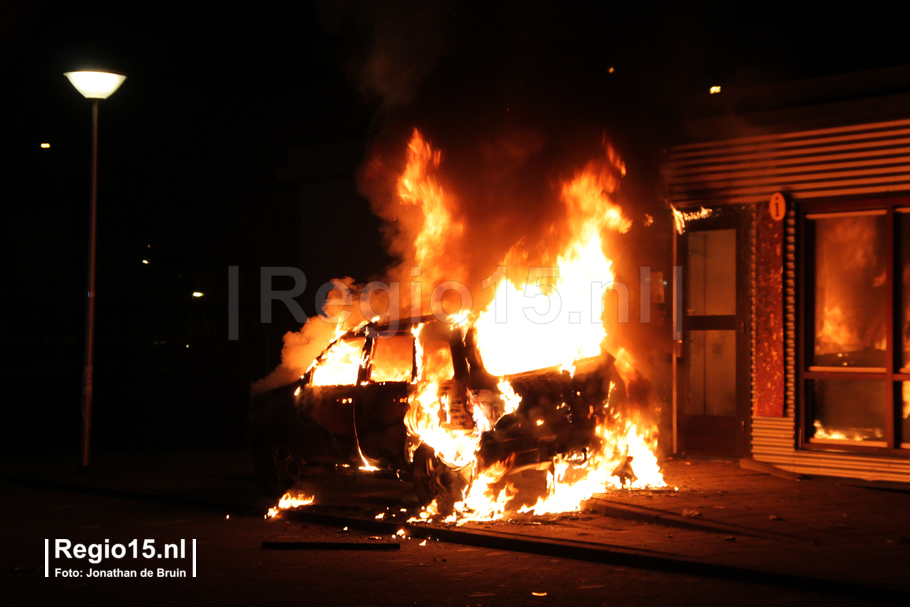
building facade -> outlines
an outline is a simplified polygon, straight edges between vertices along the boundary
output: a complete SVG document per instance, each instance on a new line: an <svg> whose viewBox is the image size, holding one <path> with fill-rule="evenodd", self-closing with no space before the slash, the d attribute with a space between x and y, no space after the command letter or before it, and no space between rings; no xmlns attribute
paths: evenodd
<svg viewBox="0 0 910 607"><path fill-rule="evenodd" d="M855 80L845 79L841 88L814 85L811 102L789 108L751 113L728 112L723 118L693 121L694 141L668 148L664 162L667 196L678 220L675 245L674 424L677 451L753 458L793 472L879 481L910 482L910 108L905 93L860 95ZM893 71L880 77L886 82L897 73ZM821 103L819 95L835 98Z"/></svg>

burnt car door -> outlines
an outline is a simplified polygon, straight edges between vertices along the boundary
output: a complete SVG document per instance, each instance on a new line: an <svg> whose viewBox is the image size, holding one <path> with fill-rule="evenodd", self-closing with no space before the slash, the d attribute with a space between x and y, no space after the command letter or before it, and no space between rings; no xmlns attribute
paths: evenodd
<svg viewBox="0 0 910 607"><path fill-rule="evenodd" d="M456 501L460 499L473 474L472 453L466 453L462 450L466 443L455 439L459 435L467 435L474 431L474 401L468 389L468 368L461 342L461 328L435 320L420 325L416 347L418 374L410 396L412 406L407 413L407 424L415 437L409 442L410 474L418 498L423 505L436 499L439 512L450 513ZM452 440L439 441L440 430ZM421 438L431 437L434 444L422 443Z"/></svg>
<svg viewBox="0 0 910 607"><path fill-rule="evenodd" d="M310 373L309 382L301 403L302 407L317 424L327 432L329 438L328 453L323 454L341 463L360 465L354 421L355 408L363 396L360 391L360 385L365 380L366 370L365 360L369 340L361 336L348 336L335 342L323 355Z"/></svg>
<svg viewBox="0 0 910 607"><path fill-rule="evenodd" d="M425 324L419 333L420 379L423 383L435 383L439 402L440 425L449 431L470 431L474 428L473 409L468 396L468 373L464 355L459 347L461 341L460 332L456 327L438 321Z"/></svg>
<svg viewBox="0 0 910 607"><path fill-rule="evenodd" d="M359 388L353 411L353 423L358 443L361 465L379 468L404 469L407 435L404 419L408 409L409 388L415 376L415 338L410 332L403 330L390 332L371 331L366 344L368 355L365 380Z"/></svg>

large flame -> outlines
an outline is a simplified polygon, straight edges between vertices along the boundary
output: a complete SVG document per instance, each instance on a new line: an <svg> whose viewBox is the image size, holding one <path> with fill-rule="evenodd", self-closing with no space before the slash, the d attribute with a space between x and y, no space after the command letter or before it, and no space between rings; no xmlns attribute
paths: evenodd
<svg viewBox="0 0 910 607"><path fill-rule="evenodd" d="M421 293L422 280L433 285L463 274L464 270L460 260L448 253L445 247L441 246L442 242L456 243L464 231L464 224L453 216L454 203L451 195L447 195L435 176L442 159L441 151L433 150L416 128L407 147L407 166L397 181L396 197L401 209L419 209L420 217L417 221L411 220L410 232L416 231L411 245L402 249L411 270L411 287L402 294L405 301L409 302L411 316L419 316L425 313L423 300L429 297L430 292Z"/></svg>
<svg viewBox="0 0 910 607"><path fill-rule="evenodd" d="M452 215L446 203L446 195L432 173L441 163L441 153L431 149L430 145L424 141L420 133L415 129L413 136L408 145L408 162L405 170L398 180L397 194L402 203L419 206L423 213L423 226L414 243L416 254L415 260L418 266L437 267L441 265L444 252L438 245L443 240L463 231L463 225L453 220Z"/></svg>
<svg viewBox="0 0 910 607"><path fill-rule="evenodd" d="M563 186L561 193L571 237L559 253L554 266L530 268L526 282L516 283L509 277L502 277L497 288L494 303L480 314L476 323L478 344L486 369L497 376L556 366L571 370L574 361L599 355L606 332L603 326L603 299L605 291L613 287L612 262L604 256L601 235L605 228L625 233L632 224L608 197L617 185L613 174L625 169L610 153L610 163L593 162ZM512 249L510 257L518 257L517 247ZM528 296L533 297L533 307L529 306Z"/></svg>
<svg viewBox="0 0 910 607"><path fill-rule="evenodd" d="M486 370L500 377L498 407L474 402L474 429L455 428L443 421L450 406L431 370L422 369L418 390L413 393L408 418L408 430L435 449L440 460L458 469L478 464L474 453L481 435L503 414L515 411L520 401L505 376L526 371L554 367L573 373L576 361L601 355L607 335L603 322L604 292L613 286L612 262L604 255L602 237L605 231L626 232L632 224L609 198L625 168L609 148L607 159L589 164L561 187L561 200L565 206L568 238L559 249L553 266L530 269L526 281L500 274L494 301L478 314L474 324L478 348ZM635 423L616 412L601 419L595 431L598 447L580 463L556 457L549 472L547 495L521 510L537 514L577 510L586 499L609 488L666 487L656 461L656 427L638 418ZM500 519L518 491L505 480L511 462L498 462L482 470L476 470L467 494L454 506L453 521ZM417 134L409 147L411 163L398 183L409 182L427 157L436 158ZM622 351L615 362L623 381L630 382L635 370L628 352ZM511 250L502 267L508 267L508 261L525 257L517 245ZM434 200L444 201L443 192L434 190ZM414 154L415 143L425 154ZM435 503L428 511L436 513Z"/></svg>
<svg viewBox="0 0 910 607"><path fill-rule="evenodd" d="M339 334L342 332L340 324L336 332L336 340L322 357L313 364L312 371L311 385L317 386L336 385L356 385L360 368L366 364L363 349L365 338L341 339Z"/></svg>
<svg viewBox="0 0 910 607"><path fill-rule="evenodd" d="M565 224L553 227L554 241L534 251L542 265L528 267L527 242L513 246L499 267L514 270L519 263L525 276L500 273L493 301L479 313L448 318L454 330L464 333L473 325L476 343L485 369L498 378L498 390L474 390L455 381L451 357L420 324L412 329L416 368L409 394L406 420L411 458L421 444L428 446L441 463L461 473L467 488L450 504L450 521L493 520L515 510L537 514L578 510L591 495L611 489L665 486L655 455L657 443L656 426L639 411L621 412L610 404L611 384L604 402L590 405L588 418L593 427L592 446L580 457L555 457L549 466L546 494L532 504L507 479L514 461L496 461L482 469L478 459L481 437L505 415L518 411L521 401L509 381L509 375L552 367L573 375L579 360L605 356L607 332L604 326L604 297L615 284L611 260L604 254L604 234L627 232L632 224L610 198L625 168L609 148L605 158L591 163L562 185L559 196L565 211ZM461 236L465 227L453 216L449 196L436 178L442 158L416 130L408 146L407 166L397 179L396 195L402 208L419 208L423 216L410 247L414 264L421 267L423 281L460 278L459 274L442 276L459 264L446 256L446 242ZM337 339L330 351L314 365L312 384L354 383L363 364L363 341ZM620 350L613 367L627 387L638 379L630 354ZM413 520L427 520L443 510L434 502ZM420 300L411 296L411 314Z"/></svg>

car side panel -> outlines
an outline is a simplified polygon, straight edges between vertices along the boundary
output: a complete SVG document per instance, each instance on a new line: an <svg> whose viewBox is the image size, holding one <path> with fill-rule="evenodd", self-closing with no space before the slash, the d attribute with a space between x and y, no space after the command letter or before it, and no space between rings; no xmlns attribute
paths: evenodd
<svg viewBox="0 0 910 607"><path fill-rule="evenodd" d="M355 414L357 434L362 452L365 457L379 467L388 467L394 469L403 469L405 465L405 446L407 439L407 432L404 420L408 410L408 396L410 384L402 382L387 382L383 383L371 383L358 387L358 398L355 402Z"/></svg>

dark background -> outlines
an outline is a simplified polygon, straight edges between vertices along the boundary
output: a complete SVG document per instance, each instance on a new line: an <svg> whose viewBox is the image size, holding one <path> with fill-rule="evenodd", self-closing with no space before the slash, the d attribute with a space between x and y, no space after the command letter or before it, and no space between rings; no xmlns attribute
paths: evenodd
<svg viewBox="0 0 910 607"><path fill-rule="evenodd" d="M312 281L301 302L310 315L317 280L352 274L361 282L381 273L391 260L381 252L379 226L363 197L349 196L334 209L306 207L295 179L286 178L290 149L305 148L311 156L340 142L352 149L401 146L415 125L444 150L468 149L479 133L531 129L546 136L556 166L578 166L606 133L628 165L622 202L645 210L662 209L657 161L660 149L675 140L687 109L714 84L730 90L910 63L901 19L868 2L847 12L829 5L812 9L763 3L681 3L429 2L300 2L286 5L246 4L242 8L12 1L0 4L0 51L2 175L0 237L4 300L0 355L6 392L0 447L5 453L76 452L79 434L90 165L90 106L61 74L76 68L101 67L128 73L126 84L100 107L97 337L93 445L99 451L241 445L249 384L267 374L280 360L281 336L300 325L277 304L272 325L259 324L258 275L260 266L300 266ZM227 267L241 268L240 340L227 340ZM354 269L325 242L348 249L361 251Z"/></svg>

